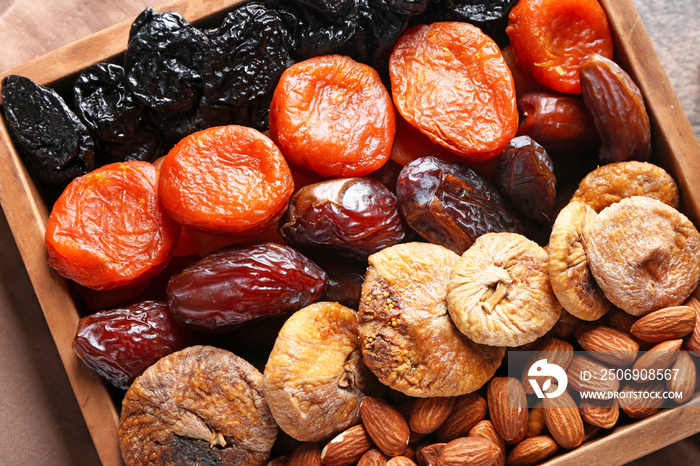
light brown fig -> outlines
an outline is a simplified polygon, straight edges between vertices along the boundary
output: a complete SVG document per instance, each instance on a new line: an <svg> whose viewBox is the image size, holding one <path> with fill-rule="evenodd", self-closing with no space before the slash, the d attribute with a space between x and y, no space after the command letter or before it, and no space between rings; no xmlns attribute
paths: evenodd
<svg viewBox="0 0 700 466"><path fill-rule="evenodd" d="M360 418L359 407L366 390L372 391L377 384L376 380L363 364L355 325L356 317L354 310L333 302L317 302L294 313L281 328L264 370L263 379L264 393L273 415L282 430L299 441L319 441L330 437L359 422Z"/></svg>
<svg viewBox="0 0 700 466"><path fill-rule="evenodd" d="M677 210L658 200L641 196L632 196L612 205L600 212L584 229L585 250L593 276L607 298L616 306L634 316L640 316L660 308L682 304L696 287L700 278L700 233L688 218Z"/></svg>
<svg viewBox="0 0 700 466"><path fill-rule="evenodd" d="M552 289L560 303L569 314L586 321L596 320L606 314L612 306L597 284L590 271L583 243L583 227L596 216L595 211L584 203L573 201L561 210L553 225L548 246L549 259L548 270Z"/></svg>
<svg viewBox="0 0 700 466"><path fill-rule="evenodd" d="M425 243L404 243L387 248L370 256L358 314L358 330L362 343L362 352L365 363L384 384L407 395L416 397L455 396L475 391L494 375L506 351L502 348L479 345L471 341L456 328L447 311L447 284L453 267L459 259L458 255L443 246Z"/></svg>
<svg viewBox="0 0 700 466"><path fill-rule="evenodd" d="M674 208L678 208L680 203L678 187L671 175L662 168L652 163L636 161L624 161L602 165L588 173L579 184L578 188L572 197L571 201L583 202L597 212L625 198L635 196L643 196L657 199Z"/></svg>
<svg viewBox="0 0 700 466"><path fill-rule="evenodd" d="M279 431L262 393L262 375L255 367L229 351L209 346L192 346L164 357L137 378L126 393L122 405L119 435L122 455L126 465L147 464L167 464L206 463L226 465L265 465Z"/></svg>
<svg viewBox="0 0 700 466"><path fill-rule="evenodd" d="M549 281L548 264L549 260L546 251L536 243L517 233L500 232L483 234L461 257L454 267L448 287L447 301L449 313L459 330L474 342L486 345L516 347L532 342L550 330L558 320L562 309L553 292Z"/></svg>

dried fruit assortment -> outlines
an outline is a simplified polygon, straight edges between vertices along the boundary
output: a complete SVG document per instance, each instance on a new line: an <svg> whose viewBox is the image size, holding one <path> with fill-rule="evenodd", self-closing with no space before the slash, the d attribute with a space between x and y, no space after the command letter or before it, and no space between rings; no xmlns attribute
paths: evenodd
<svg viewBox="0 0 700 466"><path fill-rule="evenodd" d="M119 434L125 463L389 465L534 464L618 424L658 413L663 403L581 399L581 390L624 393L669 388L689 399L696 389L695 356L700 355L699 231L680 210L679 189L671 175L654 163L649 122L641 93L629 75L612 61L612 36L598 1L265 0L241 4L208 30L189 23L178 14L144 10L133 23L123 63L99 63L80 72L66 97L17 75L3 80L4 113L14 144L34 177L62 195L54 197L46 234L49 263L101 311L83 317L73 343L76 354L124 393ZM545 357L568 373L569 387L560 397L537 401L527 373L508 376L504 357L532 350L531 365ZM677 368L678 379L641 383L589 381L579 375L621 369L656 371Z"/></svg>

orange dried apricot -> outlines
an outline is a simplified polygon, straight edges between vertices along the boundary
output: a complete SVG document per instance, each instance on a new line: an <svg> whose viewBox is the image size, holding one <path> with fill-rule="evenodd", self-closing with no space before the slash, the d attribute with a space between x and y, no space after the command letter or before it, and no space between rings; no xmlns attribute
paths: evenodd
<svg viewBox="0 0 700 466"><path fill-rule="evenodd" d="M189 135L174 146L162 162L159 190L163 205L170 216L183 225L192 229L214 234L233 234L260 228L274 221L276 216L282 212L294 188L291 172L281 152L271 140L255 129L236 125L229 125L209 128Z"/></svg>
<svg viewBox="0 0 700 466"><path fill-rule="evenodd" d="M507 142L515 135L518 125L518 116L513 78L500 50L494 41L478 28L467 23L453 22L439 22L428 25L419 25L407 31L398 41L391 55L389 69L393 99L397 110L409 123L419 129L433 141L449 149L468 161L479 161L489 159L499 154Z"/></svg>
<svg viewBox="0 0 700 466"><path fill-rule="evenodd" d="M612 59L613 51L613 42L611 30L605 12L597 0L520 0L510 12L508 25L506 29L517 64L542 84L556 91L570 93L581 93L581 89L578 71L580 62L590 54L596 53Z"/></svg>
<svg viewBox="0 0 700 466"><path fill-rule="evenodd" d="M366 175L381 167L389 157L395 133L395 115L390 96L377 72L372 68L341 55L328 55L311 58L295 64L284 72L274 92L269 115L270 134L280 147L290 164L313 171L325 177L349 177Z"/></svg>
<svg viewBox="0 0 700 466"><path fill-rule="evenodd" d="M108 290L137 284L149 279L167 265L180 232L180 226L167 216L160 202L158 192L158 171L150 162L130 161L106 165L72 181L66 188L53 206L48 222L45 237L50 266L57 270L61 275L85 287L97 290Z"/></svg>

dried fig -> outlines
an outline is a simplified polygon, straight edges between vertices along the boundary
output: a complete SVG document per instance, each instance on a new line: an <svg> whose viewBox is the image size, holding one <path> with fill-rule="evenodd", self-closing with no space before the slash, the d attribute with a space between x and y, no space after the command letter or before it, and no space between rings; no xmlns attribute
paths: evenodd
<svg viewBox="0 0 700 466"><path fill-rule="evenodd" d="M179 464L264 465L269 458L278 430L262 392L262 374L249 363L230 352L209 346L192 346L164 357L137 378L126 393L122 405L119 435L122 455L126 465L145 464Z"/></svg>
<svg viewBox="0 0 700 466"><path fill-rule="evenodd" d="M607 298L615 305L630 314L640 316L658 308L682 304L696 287L700 278L700 264L697 259L700 253L700 234L694 225L682 213L658 200L634 195L604 209L584 229L585 250L592 274Z"/></svg>
<svg viewBox="0 0 700 466"><path fill-rule="evenodd" d="M583 99L591 113L602 140L602 146L598 155L599 160L602 164L629 160L649 161L651 153L651 138L650 123L641 92L630 76L618 65L611 60L598 54L591 54L578 65Z"/></svg>
<svg viewBox="0 0 700 466"><path fill-rule="evenodd" d="M680 202L678 188L673 178L662 168L651 163L635 161L624 161L600 166L589 173L580 183L571 200L586 203L597 212L614 203L631 196L644 196L657 199L677 209Z"/></svg>
<svg viewBox="0 0 700 466"><path fill-rule="evenodd" d="M595 320L605 315L612 306L597 284L590 271L583 244L583 227L596 216L595 211L586 204L574 201L570 203L560 211L553 225L548 248L549 256L549 277L553 291L561 304L569 313L581 319L589 321Z"/></svg>
<svg viewBox="0 0 700 466"><path fill-rule="evenodd" d="M480 387L493 376L505 353L504 349L475 344L459 332L448 315L446 302L447 286L451 270L460 258L457 254L442 246L425 243L404 243L387 248L369 257L369 265L362 291L357 325L362 344L363 358L366 364L384 384L407 395L419 397L455 396L472 392Z"/></svg>
<svg viewBox="0 0 700 466"><path fill-rule="evenodd" d="M448 287L447 302L450 315L460 331L476 343L494 346L520 346L531 342L542 336L553 327L559 318L562 309L553 292L549 282L547 253L536 243L519 234L503 232L485 234L477 239L473 246L463 254L453 269Z"/></svg>
<svg viewBox="0 0 700 466"><path fill-rule="evenodd" d="M365 391L372 392L378 383L363 363L356 328L356 315L354 311L337 303L320 301L295 312L285 323L280 331L265 368L263 381L265 396L275 419L284 432L299 441L320 441L338 433L360 421L359 407Z"/></svg>

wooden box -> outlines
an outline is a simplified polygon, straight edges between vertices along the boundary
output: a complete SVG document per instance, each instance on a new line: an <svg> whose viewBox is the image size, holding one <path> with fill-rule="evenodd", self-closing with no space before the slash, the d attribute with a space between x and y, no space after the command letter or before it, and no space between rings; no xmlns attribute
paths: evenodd
<svg viewBox="0 0 700 466"><path fill-rule="evenodd" d="M38 190L28 175L11 143L4 122L0 120L0 173L4 174L0 187L0 202L5 213L85 420L101 460L106 465L122 464L117 438L118 413L108 389L100 377L78 360L71 347L79 316L78 310L63 279L48 267L44 239L48 210ZM664 71L632 0L600 0L608 15L616 41L616 59L633 77L643 92L652 123L654 160L672 174L679 184L684 212L700 226L700 145ZM622 464L668 445L700 431L700 395L696 395L685 407L665 410L645 420L617 427L606 435L592 438L581 447L569 452L563 451L545 464L552 465L577 464ZM125 50L131 19L3 73L28 76L40 84L61 88L80 70L95 63L112 60ZM243 0L177 0L160 7L158 11L177 11L190 22L202 24L222 18L224 13Z"/></svg>

